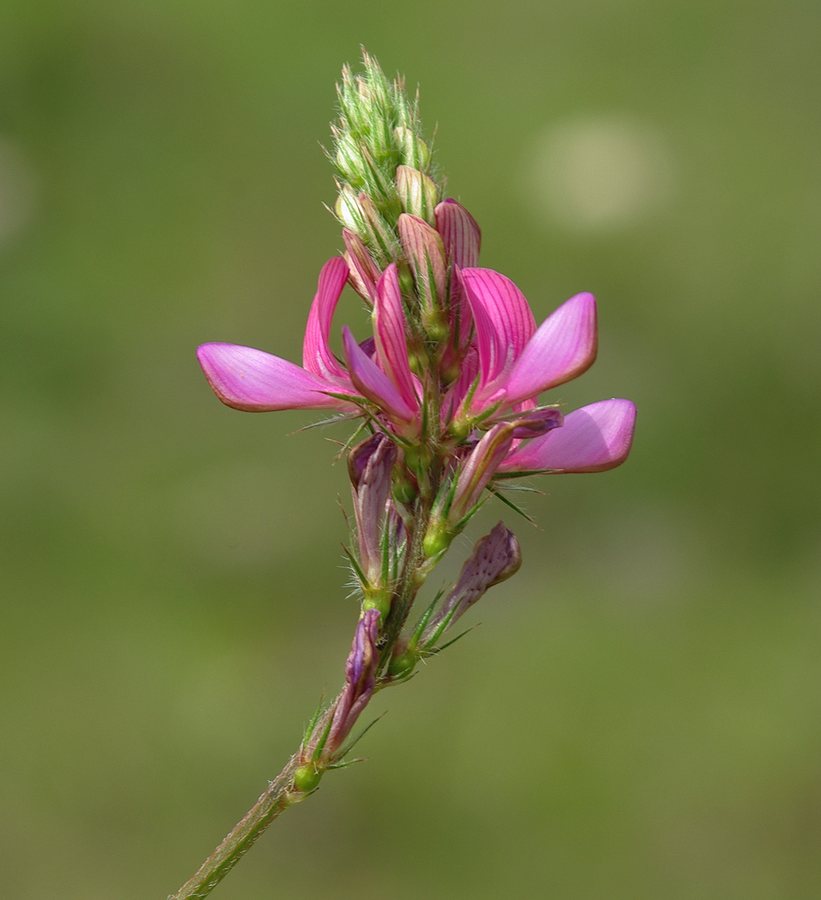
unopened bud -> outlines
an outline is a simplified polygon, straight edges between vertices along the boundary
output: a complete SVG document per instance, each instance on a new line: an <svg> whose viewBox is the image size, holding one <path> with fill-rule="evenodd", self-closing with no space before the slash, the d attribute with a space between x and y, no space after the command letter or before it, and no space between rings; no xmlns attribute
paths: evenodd
<svg viewBox="0 0 821 900"><path fill-rule="evenodd" d="M447 275L445 252L441 237L437 231L420 218L407 214L402 214L399 218L398 227L401 244L410 266L422 306L422 319L427 318L431 327L438 323L447 328L442 312L445 300Z"/></svg>
<svg viewBox="0 0 821 900"><path fill-rule="evenodd" d="M438 200L438 187L430 177L418 169L403 165L397 168L396 175L396 187L403 210L407 213L417 216L432 225L435 219L434 211Z"/></svg>
<svg viewBox="0 0 821 900"><path fill-rule="evenodd" d="M400 150L403 164L412 168L427 172L430 161L430 152L425 142L412 130L399 125L394 131L394 136Z"/></svg>

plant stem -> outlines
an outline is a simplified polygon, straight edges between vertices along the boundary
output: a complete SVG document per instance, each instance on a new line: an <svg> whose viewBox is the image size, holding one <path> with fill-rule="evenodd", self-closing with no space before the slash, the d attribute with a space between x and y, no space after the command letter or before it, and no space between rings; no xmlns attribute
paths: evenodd
<svg viewBox="0 0 821 900"><path fill-rule="evenodd" d="M292 789L293 773L296 767L296 757L293 757L278 776L260 796L255 803L202 864L195 874L173 894L169 895L168 900L193 900L207 897L217 885L256 841L272 821L295 802L301 800L305 795L295 794Z"/></svg>
<svg viewBox="0 0 821 900"><path fill-rule="evenodd" d="M208 896L275 819L289 807L300 802L312 793L301 792L294 787L294 773L301 763L296 753L243 817L205 860L193 876L174 893L168 896L168 900L200 900ZM420 498L416 505L409 535L406 562L394 592L393 607L385 629L385 644L381 653L382 667L386 665L420 585L419 572L423 562L422 543L430 512L430 502ZM319 733L333 716L337 700L323 714L315 727ZM395 683L383 675L376 684L379 689Z"/></svg>

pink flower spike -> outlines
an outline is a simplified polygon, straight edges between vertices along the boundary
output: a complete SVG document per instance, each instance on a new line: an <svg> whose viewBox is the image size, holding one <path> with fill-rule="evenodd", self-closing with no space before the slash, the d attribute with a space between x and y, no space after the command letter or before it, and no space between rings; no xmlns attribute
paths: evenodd
<svg viewBox="0 0 821 900"><path fill-rule="evenodd" d="M453 199L449 198L438 204L435 210L436 229L441 234L449 262L463 268L477 266L481 242L481 231L476 221L466 209Z"/></svg>
<svg viewBox="0 0 821 900"><path fill-rule="evenodd" d="M625 461L631 449L636 419L636 407L631 401L623 399L610 399L585 406L567 415L562 426L517 448L500 466L500 471L507 472L548 470L552 473L586 473L603 471L616 467Z"/></svg>
<svg viewBox="0 0 821 900"><path fill-rule="evenodd" d="M419 408L418 390L409 363L406 329L406 319L398 277L396 264L392 263L384 272L377 287L377 297L374 309L375 336L378 359L381 367L398 389L404 401L412 408Z"/></svg>
<svg viewBox="0 0 821 900"><path fill-rule="evenodd" d="M525 297L515 284L505 276L490 269L466 268L461 271L461 278L474 319L482 379L479 393L494 382L513 365L528 343L536 330L535 320Z"/></svg>
<svg viewBox="0 0 821 900"><path fill-rule="evenodd" d="M358 390L367 398L377 405L391 418L410 423L416 416L416 411L407 404L397 388L384 372L373 362L357 343L348 326L343 328L343 345L351 379Z"/></svg>
<svg viewBox="0 0 821 900"><path fill-rule="evenodd" d="M288 361L253 348L223 343L210 343L199 346L197 353L198 359L208 381L218 398L225 404L236 409L255 412L302 408L310 409L328 408L352 411L357 407L322 392L347 392Z"/></svg>
<svg viewBox="0 0 821 900"><path fill-rule="evenodd" d="M586 371L595 360L597 349L596 303L592 294L581 293L568 300L546 319L525 346L515 363L506 382L507 403L512 404L531 397L574 378Z"/></svg>
<svg viewBox="0 0 821 900"><path fill-rule="evenodd" d="M322 378L347 382L347 374L332 353L329 343L331 321L349 273L345 260L341 257L334 257L323 266L318 279L317 291L309 313L303 344L303 365L305 369Z"/></svg>

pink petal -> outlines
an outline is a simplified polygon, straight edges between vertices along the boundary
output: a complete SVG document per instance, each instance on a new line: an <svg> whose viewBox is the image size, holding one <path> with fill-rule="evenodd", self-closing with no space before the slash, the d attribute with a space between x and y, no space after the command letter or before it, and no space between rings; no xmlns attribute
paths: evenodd
<svg viewBox="0 0 821 900"><path fill-rule="evenodd" d="M398 389L404 401L412 408L419 408L418 394L413 375L410 368L406 332L406 320L396 266L393 262L384 272L378 284L376 302L374 308L374 322L377 353L381 367Z"/></svg>
<svg viewBox="0 0 821 900"><path fill-rule="evenodd" d="M236 409L255 412L302 408L310 409L331 408L351 410L355 407L322 391L340 391L339 387L308 372L291 362L253 348L223 343L209 343L198 347L197 356L211 387L222 402Z"/></svg>
<svg viewBox="0 0 821 900"><path fill-rule="evenodd" d="M466 209L453 199L449 198L438 204L435 210L436 227L442 237L449 262L463 268L476 266L481 244L481 231L476 221Z"/></svg>
<svg viewBox="0 0 821 900"><path fill-rule="evenodd" d="M348 328L343 327L343 345L351 379L362 395L374 402L391 417L408 422L415 418L417 412L407 404L396 387L387 376L367 355L358 344Z"/></svg>
<svg viewBox="0 0 821 900"><path fill-rule="evenodd" d="M597 348L596 305L593 294L581 293L568 300L546 319L529 341L516 361L505 384L508 403L514 403L571 380L585 371L595 360Z"/></svg>
<svg viewBox="0 0 821 900"><path fill-rule="evenodd" d="M380 274L379 270L369 253L364 243L358 235L346 228L342 228L342 234L346 249L345 259L348 266L351 284L360 295L369 302L373 304L375 297L375 287Z"/></svg>
<svg viewBox="0 0 821 900"><path fill-rule="evenodd" d="M500 471L524 471L547 470L557 473L597 472L613 468L624 462L630 451L635 427L636 407L631 401L623 399L611 399L590 404L567 415L562 426L517 448L500 467Z"/></svg>
<svg viewBox="0 0 821 900"><path fill-rule="evenodd" d="M535 321L525 297L512 281L505 276L490 269L465 268L460 273L474 319L482 380L482 388L488 386L511 367L518 358L536 330Z"/></svg>
<svg viewBox="0 0 821 900"><path fill-rule="evenodd" d="M349 273L345 260L341 257L334 257L323 266L318 279L317 291L312 304L306 326L303 348L303 365L305 369L322 378L333 380L338 379L348 382L347 374L330 350L329 337L332 318Z"/></svg>

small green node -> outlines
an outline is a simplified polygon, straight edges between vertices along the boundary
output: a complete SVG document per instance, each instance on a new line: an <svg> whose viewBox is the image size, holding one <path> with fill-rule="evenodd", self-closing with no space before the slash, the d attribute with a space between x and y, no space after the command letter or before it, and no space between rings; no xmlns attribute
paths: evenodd
<svg viewBox="0 0 821 900"><path fill-rule="evenodd" d="M427 532L423 540L423 551L426 557L431 558L438 556L445 551L449 547L452 537L441 523L433 523Z"/></svg>
<svg viewBox="0 0 821 900"><path fill-rule="evenodd" d="M389 675L394 678L399 678L408 675L415 667L418 657L415 652L408 650L392 658L389 664L388 671Z"/></svg>
<svg viewBox="0 0 821 900"><path fill-rule="evenodd" d="M362 606L363 612L372 609L376 609L381 615L383 623L390 611L391 603L391 592L383 588L369 588L366 591Z"/></svg>
<svg viewBox="0 0 821 900"><path fill-rule="evenodd" d="M294 774L294 786L296 790L302 793L309 793L317 788L322 777L322 771L318 769L316 765L312 763L307 763L297 768Z"/></svg>

